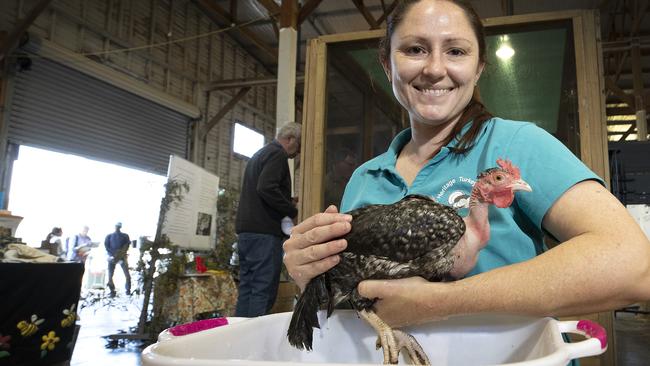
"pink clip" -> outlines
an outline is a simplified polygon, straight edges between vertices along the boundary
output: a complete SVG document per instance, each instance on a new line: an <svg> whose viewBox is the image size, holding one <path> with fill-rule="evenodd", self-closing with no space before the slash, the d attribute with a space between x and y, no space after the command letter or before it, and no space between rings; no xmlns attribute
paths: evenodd
<svg viewBox="0 0 650 366"><path fill-rule="evenodd" d="M605 349L607 346L607 335L605 330L602 326L595 322L588 320L580 320L577 325L577 329L583 332L587 337L592 338L596 338L600 341L601 349Z"/></svg>
<svg viewBox="0 0 650 366"><path fill-rule="evenodd" d="M183 324L169 328L170 333L175 336L181 336L217 327L227 325L229 321L224 317L219 318L215 318L202 320L189 323Z"/></svg>

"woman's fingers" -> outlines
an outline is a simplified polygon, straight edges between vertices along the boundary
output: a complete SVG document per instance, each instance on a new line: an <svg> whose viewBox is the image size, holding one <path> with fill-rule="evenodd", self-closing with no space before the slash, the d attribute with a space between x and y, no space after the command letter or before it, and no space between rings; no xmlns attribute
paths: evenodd
<svg viewBox="0 0 650 366"><path fill-rule="evenodd" d="M335 212L336 208L334 206L330 206L324 213L319 213L312 216L302 222L298 225L293 228L292 234L303 234L317 227L325 226L337 222L352 222L352 216L348 214L342 214ZM333 208L334 212L327 212Z"/></svg>
<svg viewBox="0 0 650 366"><path fill-rule="evenodd" d="M310 279L328 270L337 264L340 259L337 254L347 247L347 241L340 238L351 230L351 224L352 216L347 214L339 214L336 206L331 205L324 212L312 216L293 228L290 238L283 243L284 253L284 262L291 276L302 289Z"/></svg>
<svg viewBox="0 0 650 366"><path fill-rule="evenodd" d="M312 245L302 249L298 249L285 252L284 262L288 265L301 266L322 260L328 257L335 255L347 247L347 241L343 239L339 239L333 241Z"/></svg>
<svg viewBox="0 0 650 366"><path fill-rule="evenodd" d="M304 265L298 265L294 267L293 266L294 270L289 270L289 274L296 282L301 289L303 289L305 284L311 279L327 271L339 263L341 257L337 256L331 256L315 261L314 261Z"/></svg>

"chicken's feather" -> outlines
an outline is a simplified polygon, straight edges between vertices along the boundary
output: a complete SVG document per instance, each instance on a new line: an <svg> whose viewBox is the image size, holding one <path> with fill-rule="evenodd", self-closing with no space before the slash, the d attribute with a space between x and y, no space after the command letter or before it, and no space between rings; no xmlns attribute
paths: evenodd
<svg viewBox="0 0 650 366"><path fill-rule="evenodd" d="M371 255L402 263L421 257L438 248L441 256L446 255L465 232L465 225L461 217L450 207L440 204L425 196L417 195L409 195L398 202L390 205L371 205L348 212L353 216L352 230L344 237L347 241L348 245L344 252L349 252L359 255Z"/></svg>

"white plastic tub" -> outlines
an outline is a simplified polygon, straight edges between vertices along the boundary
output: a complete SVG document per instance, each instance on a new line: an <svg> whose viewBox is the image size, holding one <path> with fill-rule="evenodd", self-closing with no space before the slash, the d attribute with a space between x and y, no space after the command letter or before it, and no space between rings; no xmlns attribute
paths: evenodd
<svg viewBox="0 0 650 366"><path fill-rule="evenodd" d="M291 313L274 314L178 337L168 336L143 350L142 362L144 366L247 365L285 365L293 363L336 364L352 363L377 365L383 362L382 351L375 349L376 333L352 311L337 310L320 330L315 330L313 352L301 351L289 346L286 335ZM564 322L549 318L533 318L499 315L481 315L460 317L416 327L406 328L421 344L433 365L524 365L529 366L552 365L566 365L571 359L597 355L607 350L603 329L595 323L574 321ZM598 337L571 344L563 342L562 332L593 334ZM400 364L405 364L405 360L400 355Z"/></svg>

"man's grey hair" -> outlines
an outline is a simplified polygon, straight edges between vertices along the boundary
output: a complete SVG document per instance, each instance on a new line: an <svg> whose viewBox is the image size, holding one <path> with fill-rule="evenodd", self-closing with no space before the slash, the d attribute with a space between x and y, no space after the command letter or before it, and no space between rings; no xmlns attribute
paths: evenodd
<svg viewBox="0 0 650 366"><path fill-rule="evenodd" d="M281 138L287 138L294 137L300 140L301 136L301 124L293 122L288 122L279 127L277 131L276 138L280 139Z"/></svg>

